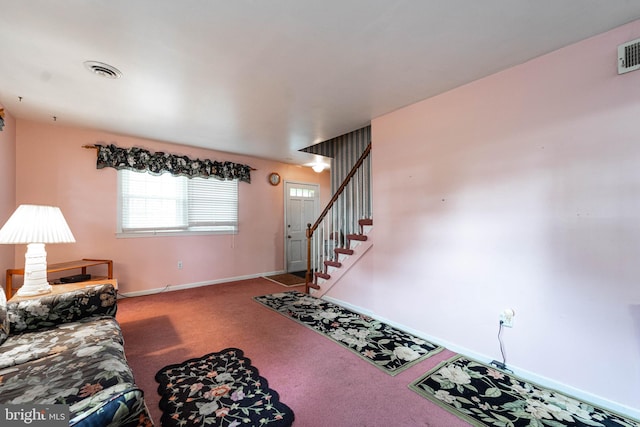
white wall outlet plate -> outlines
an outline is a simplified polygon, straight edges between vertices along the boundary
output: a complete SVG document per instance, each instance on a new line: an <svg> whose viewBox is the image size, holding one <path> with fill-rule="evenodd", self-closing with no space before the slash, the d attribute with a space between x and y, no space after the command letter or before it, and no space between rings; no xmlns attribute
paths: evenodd
<svg viewBox="0 0 640 427"><path fill-rule="evenodd" d="M509 328L513 327L513 319L515 315L515 311L514 310L509 308L504 310L500 314L499 319L503 326L505 327L509 327Z"/></svg>

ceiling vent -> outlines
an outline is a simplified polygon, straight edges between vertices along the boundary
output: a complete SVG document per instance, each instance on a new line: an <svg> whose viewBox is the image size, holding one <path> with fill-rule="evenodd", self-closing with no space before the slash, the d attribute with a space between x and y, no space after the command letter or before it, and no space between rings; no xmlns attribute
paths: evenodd
<svg viewBox="0 0 640 427"><path fill-rule="evenodd" d="M622 74L640 69L640 39L637 39L618 46L618 74Z"/></svg>
<svg viewBox="0 0 640 427"><path fill-rule="evenodd" d="M117 79L122 77L122 73L116 68L110 65L101 62L93 61L85 61L84 64L87 69L95 74L105 78L113 79Z"/></svg>

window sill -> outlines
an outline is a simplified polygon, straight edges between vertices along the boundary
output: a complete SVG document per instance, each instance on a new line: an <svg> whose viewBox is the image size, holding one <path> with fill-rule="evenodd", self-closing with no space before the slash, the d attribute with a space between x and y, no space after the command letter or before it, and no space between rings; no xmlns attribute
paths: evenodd
<svg viewBox="0 0 640 427"><path fill-rule="evenodd" d="M133 238L142 238L165 237L181 237L188 236L211 235L233 235L238 234L238 230L219 230L215 231L159 231L137 232L116 232L116 238L120 239Z"/></svg>

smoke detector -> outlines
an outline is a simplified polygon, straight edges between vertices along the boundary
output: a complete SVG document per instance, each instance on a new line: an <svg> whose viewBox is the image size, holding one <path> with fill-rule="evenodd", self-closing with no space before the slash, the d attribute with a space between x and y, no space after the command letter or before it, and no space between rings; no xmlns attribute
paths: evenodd
<svg viewBox="0 0 640 427"><path fill-rule="evenodd" d="M640 39L636 39L618 46L618 74L621 74L640 69Z"/></svg>
<svg viewBox="0 0 640 427"><path fill-rule="evenodd" d="M95 74L105 78L113 79L117 79L122 77L122 73L116 68L108 64L100 62L94 61L85 61L84 64L87 69Z"/></svg>

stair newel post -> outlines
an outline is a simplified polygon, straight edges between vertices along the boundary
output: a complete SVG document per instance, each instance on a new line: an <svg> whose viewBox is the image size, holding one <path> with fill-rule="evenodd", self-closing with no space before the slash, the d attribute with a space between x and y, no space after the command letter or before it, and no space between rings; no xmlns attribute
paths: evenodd
<svg viewBox="0 0 640 427"><path fill-rule="evenodd" d="M311 249L312 235L313 233L311 229L312 224L308 223L306 232L307 242L307 270L305 280L305 293L309 293L309 285L312 280L311 267Z"/></svg>

